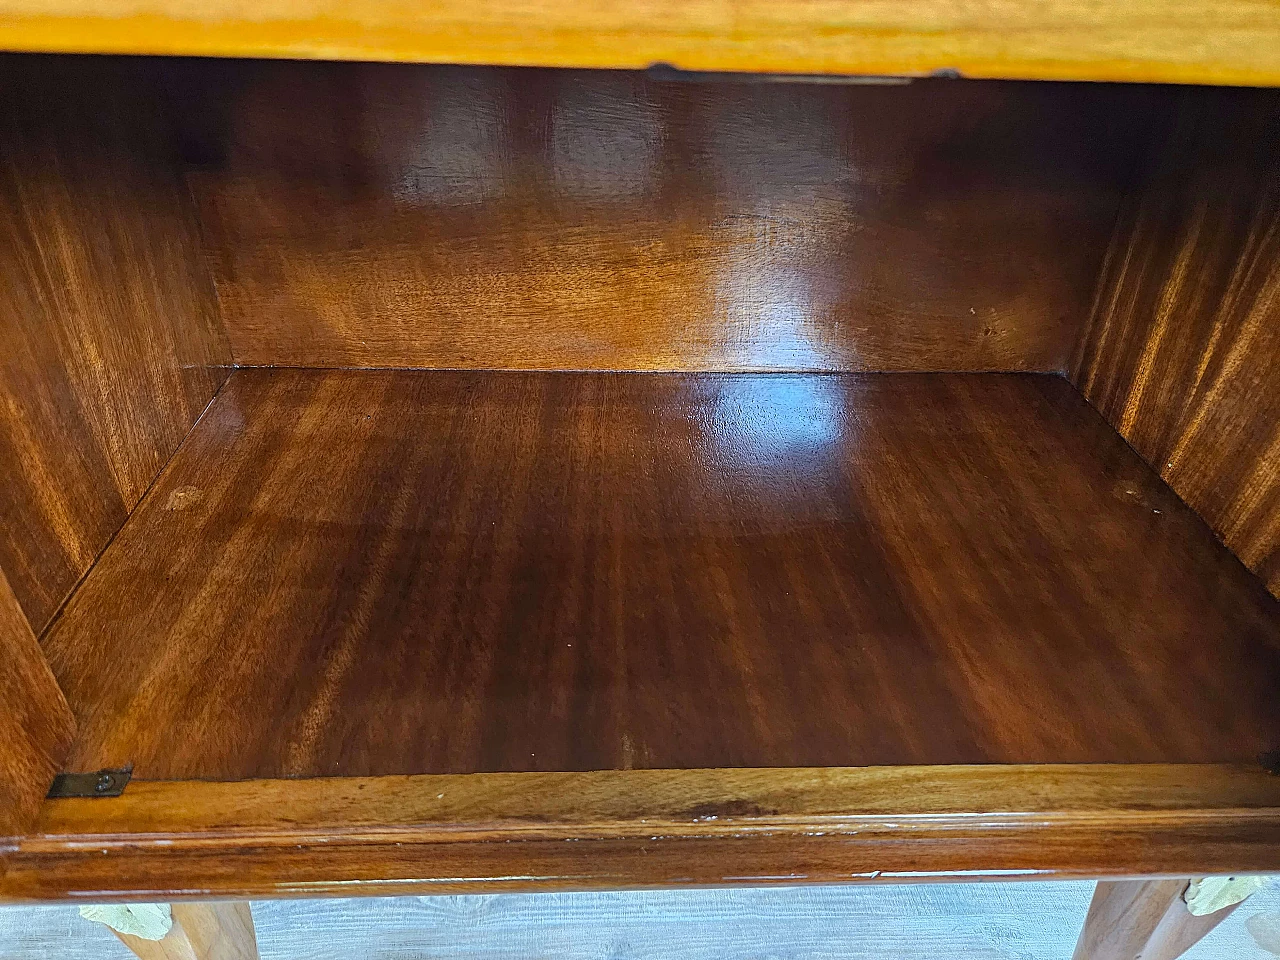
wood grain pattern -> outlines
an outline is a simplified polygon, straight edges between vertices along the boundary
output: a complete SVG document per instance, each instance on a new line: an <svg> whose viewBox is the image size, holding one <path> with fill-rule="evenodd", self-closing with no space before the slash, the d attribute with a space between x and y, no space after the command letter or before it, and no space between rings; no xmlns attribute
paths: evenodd
<svg viewBox="0 0 1280 960"><path fill-rule="evenodd" d="M161 941L154 941L116 932L118 937L140 960L259 960L253 920L249 904L244 901L180 903L172 905L173 928Z"/></svg>
<svg viewBox="0 0 1280 960"><path fill-rule="evenodd" d="M135 777L176 779L630 768L1009 762L1251 761L1280 736L1280 607L1061 377L1021 375L668 375L239 370L52 628L45 649L81 724L72 770L135 764Z"/></svg>
<svg viewBox="0 0 1280 960"><path fill-rule="evenodd" d="M119 526L222 382L230 356L217 317L214 290L200 259L194 218L169 146L118 65L66 64L45 58L0 59L0 271L0 461L6 468L0 491L0 564L37 635Z"/></svg>
<svg viewBox="0 0 1280 960"><path fill-rule="evenodd" d="M1079 349L1072 376L1085 395L1244 562L1280 596L1280 98L1270 92L1200 91L1187 95L1170 135L1158 146L1147 181L1119 225L1105 266L1094 313Z"/></svg>
<svg viewBox="0 0 1280 960"><path fill-rule="evenodd" d="M33 821L41 803L68 750L75 728L74 718L5 577L0 570L0 853L8 844L7 838L20 833ZM0 874L5 866L0 858Z"/></svg>
<svg viewBox="0 0 1280 960"><path fill-rule="evenodd" d="M639 74L457 69L378 65L200 63L166 81L191 119L185 138L236 362L248 365L596 369L1064 370L1077 339L1153 97L1152 91L936 82L880 87L658 82Z"/></svg>
<svg viewBox="0 0 1280 960"><path fill-rule="evenodd" d="M335 0L262 0L251 5L223 0L6 0L0 6L0 47L13 50L491 63L511 65L643 68L654 62L669 62L688 69L822 73L926 75L942 69L973 77L1148 81L1263 85L1280 83L1280 32L1274 3L1264 0L1130 0L1122 5L1081 0L1051 3L1028 0L995 0L979 5L953 0L738 0L730 5L710 0L484 0L464 5L438 0L379 0L352 5Z"/></svg>
<svg viewBox="0 0 1280 960"><path fill-rule="evenodd" d="M1166 915L1174 906L1188 887L1187 879L1173 879L1098 882L1085 922L1073 954L1073 960L1142 960L1148 942ZM1181 909L1186 913L1186 906L1184 902Z"/></svg>
<svg viewBox="0 0 1280 960"><path fill-rule="evenodd" d="M1186 879L1099 881L1072 960L1176 960L1228 916L1238 904L1204 916L1192 916L1183 897L1188 885Z"/></svg>
<svg viewBox="0 0 1280 960"><path fill-rule="evenodd" d="M1168 907L1150 938L1141 956L1141 960L1178 960L1193 946L1205 937L1242 904L1236 903L1210 914L1199 916L1191 914L1181 892Z"/></svg>
<svg viewBox="0 0 1280 960"><path fill-rule="evenodd" d="M224 896L300 896L866 881L895 882L961 878L1010 879L1174 873L1274 871L1280 863L1280 780L1255 767L1156 765L983 766L908 768L617 771L324 779L214 783L135 781L120 799L50 801L36 829L22 840L0 889L3 899L142 899Z"/></svg>

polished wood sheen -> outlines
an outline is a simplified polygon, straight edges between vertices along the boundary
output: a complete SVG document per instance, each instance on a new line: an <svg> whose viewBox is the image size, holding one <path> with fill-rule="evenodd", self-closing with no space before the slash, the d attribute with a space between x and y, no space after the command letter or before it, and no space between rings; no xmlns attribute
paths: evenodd
<svg viewBox="0 0 1280 960"><path fill-rule="evenodd" d="M401 64L167 64L162 86L176 98L224 316L236 361L245 365L690 370L1064 370L1077 339L1153 98L1151 91L942 82L873 87L664 82L633 73L433 68Z"/></svg>
<svg viewBox="0 0 1280 960"><path fill-rule="evenodd" d="M51 629L44 647L82 727L69 767L80 770L135 763L135 777L177 779L631 768L1023 762L1249 761L1280 743L1280 607L1061 377L1027 375L660 375L364 371L238 370Z"/></svg>
<svg viewBox="0 0 1280 960"><path fill-rule="evenodd" d="M390 894L855 881L908 882L935 879L1004 879L1276 870L1280 863L1280 780L1255 766L1196 765L977 766L728 770L654 770L250 781L230 783L134 781L118 800L50 800L33 832L22 839L0 888L2 899L94 898L137 899Z"/></svg>
<svg viewBox="0 0 1280 960"><path fill-rule="evenodd" d="M688 69L820 73L925 75L939 71L977 77L1251 84L1280 84L1280 26L1271 0L1132 0L1119 4L1072 0L993 0L979 4L948 0L736 0L731 4L706 0L485 0L464 4L442 0L370 0L356 4L327 0L260 0L252 5L223 0L6 0L0 4L0 48L18 50L488 63L515 65L643 68L654 62L669 62Z"/></svg>
<svg viewBox="0 0 1280 960"><path fill-rule="evenodd" d="M5 577L0 570L0 874L4 868L2 855L11 837L23 831L31 823L68 750L75 728L74 718Z"/></svg>
<svg viewBox="0 0 1280 960"><path fill-rule="evenodd" d="M1269 91L1198 91L1187 94L1172 129L1158 144L1146 181L1118 226L1105 267L1094 312L1074 365L1074 378L1086 396L1267 585L1280 596L1280 97Z"/></svg>
<svg viewBox="0 0 1280 960"><path fill-rule="evenodd" d="M48 58L1 58L0 63L0 405L0 564L37 635L121 524L221 383L231 357L218 322L215 293L201 258L193 213L164 130L119 65L59 62Z"/></svg>

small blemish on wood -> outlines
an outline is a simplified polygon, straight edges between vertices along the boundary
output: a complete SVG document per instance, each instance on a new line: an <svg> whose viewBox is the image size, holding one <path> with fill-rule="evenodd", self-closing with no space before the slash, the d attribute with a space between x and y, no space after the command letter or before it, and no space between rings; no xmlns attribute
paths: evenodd
<svg viewBox="0 0 1280 960"><path fill-rule="evenodd" d="M170 511L182 511L198 504L203 498L203 491L196 486L186 485L172 490L166 502L166 509Z"/></svg>
<svg viewBox="0 0 1280 960"><path fill-rule="evenodd" d="M774 809L766 809L753 802L744 800L729 800L718 802L710 802L696 805L679 815L680 819L687 818L694 821L709 821L745 817L753 817L776 816L778 811Z"/></svg>

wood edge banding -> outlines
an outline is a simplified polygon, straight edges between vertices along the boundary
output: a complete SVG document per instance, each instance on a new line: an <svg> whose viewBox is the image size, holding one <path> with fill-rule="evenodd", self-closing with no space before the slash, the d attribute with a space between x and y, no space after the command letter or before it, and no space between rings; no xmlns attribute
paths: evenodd
<svg viewBox="0 0 1280 960"><path fill-rule="evenodd" d="M1280 779L1252 766L1176 765L1031 765L568 772L215 782L134 782L119 800L49 800L34 832L21 840L0 888L1 900L299 896L824 882L1147 876L1263 872L1280 870Z"/></svg>
<svg viewBox="0 0 1280 960"><path fill-rule="evenodd" d="M23 0L0 2L0 47L13 51L461 63L634 69L665 62L686 70L876 75L1267 85L1280 84L1280 60L1274 55L1276 31L1262 5L1241 0L1173 5L1150 0L1109 8L1095 4L1056 4L1049 16L1043 3L1000 4L978 11L932 0L885 5L739 3L731 11L709 3L579 4L491 2L461 11L436 2L411 5L391 0L351 7L325 0L271 0L249 9L226 0L196 5L184 0L153 0L127 5L99 0L68 0L52 7Z"/></svg>

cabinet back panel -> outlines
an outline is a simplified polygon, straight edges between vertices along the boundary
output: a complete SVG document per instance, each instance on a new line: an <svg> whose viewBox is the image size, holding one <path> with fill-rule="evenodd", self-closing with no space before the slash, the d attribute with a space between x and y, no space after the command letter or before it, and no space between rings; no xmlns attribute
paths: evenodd
<svg viewBox="0 0 1280 960"><path fill-rule="evenodd" d="M235 361L248 365L637 369L1062 370L1078 337L1152 94L1149 89L932 81L886 86L661 81L638 73L451 68L392 64L188 63L166 85L189 93L179 113L195 119L184 134Z"/></svg>
<svg viewBox="0 0 1280 960"><path fill-rule="evenodd" d="M37 635L123 521L221 383L231 358L217 315L215 293L199 253L196 225L167 134L142 88L138 71L128 63L15 57L0 60L0 386L0 565Z"/></svg>
<svg viewBox="0 0 1280 960"><path fill-rule="evenodd" d="M1186 92L1178 118L1155 152L1150 172L1122 218L1104 268L1095 312L1083 338L1073 375L1083 393L1247 565L1280 597L1280 98L1274 91L1198 91Z"/></svg>

